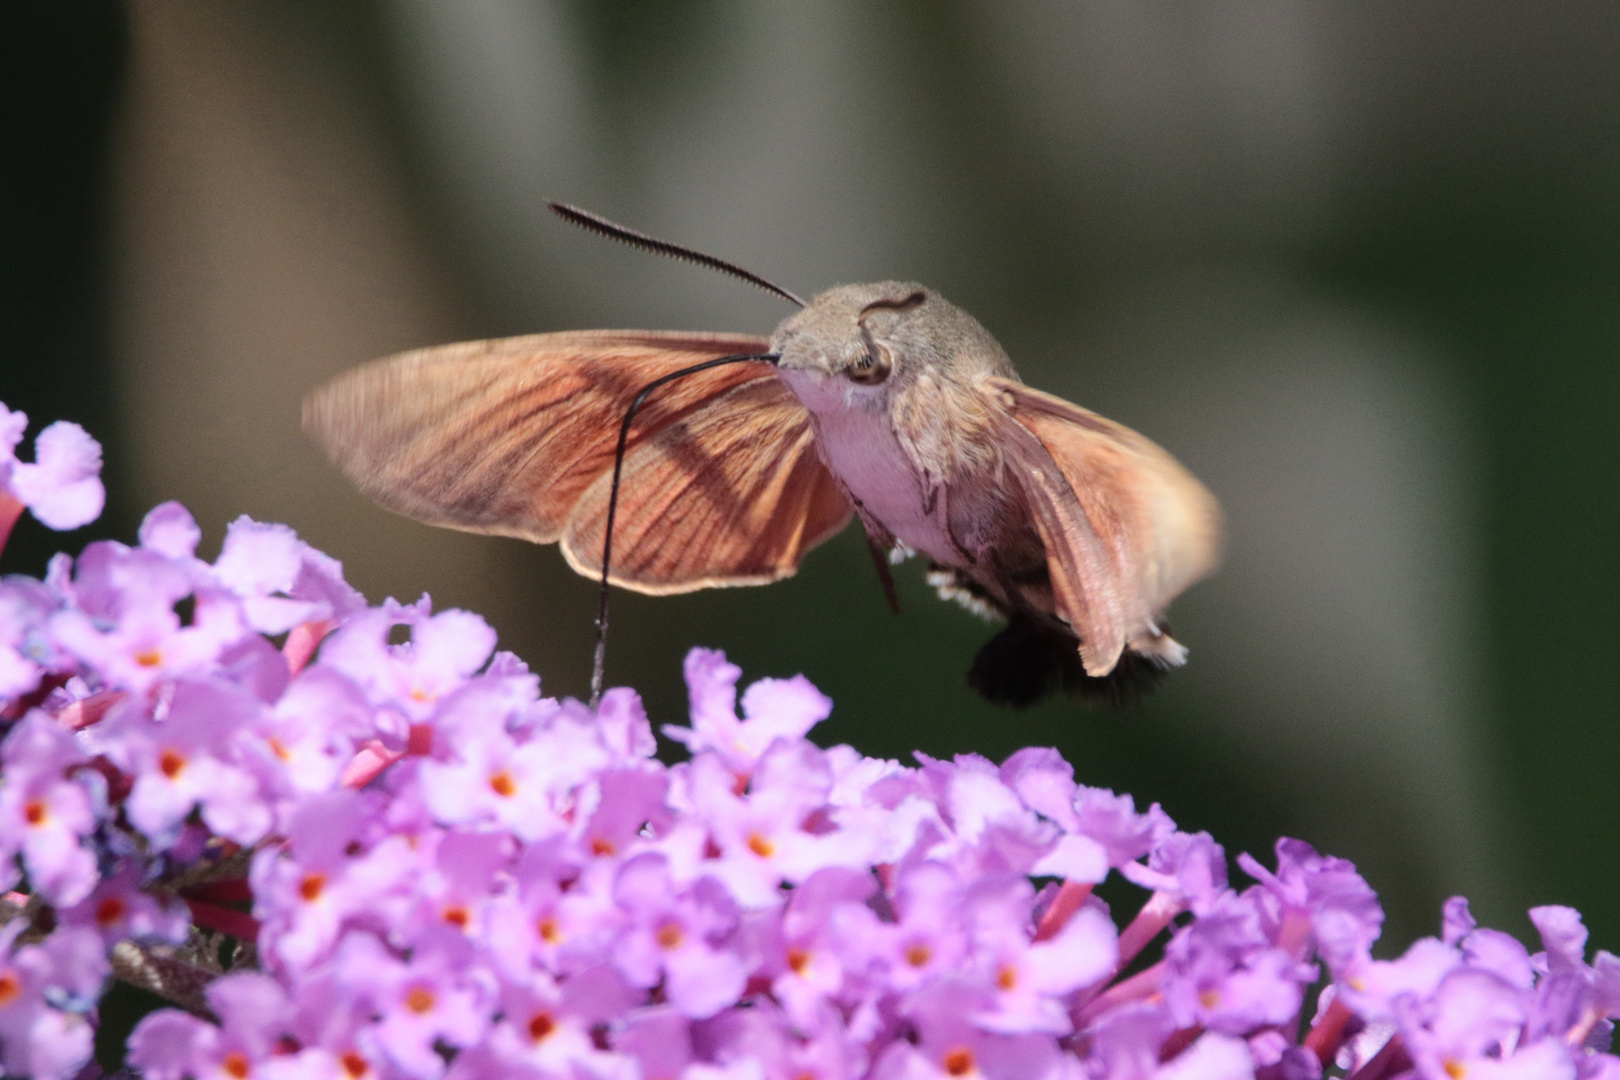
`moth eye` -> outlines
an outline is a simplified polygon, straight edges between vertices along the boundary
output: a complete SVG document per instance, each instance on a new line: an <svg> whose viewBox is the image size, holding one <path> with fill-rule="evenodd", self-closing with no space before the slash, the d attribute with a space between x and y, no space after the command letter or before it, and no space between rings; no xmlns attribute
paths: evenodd
<svg viewBox="0 0 1620 1080"><path fill-rule="evenodd" d="M846 371L848 378L855 383L863 385L876 385L886 380L891 372L892 365L888 349L882 345L873 342L864 353L853 361Z"/></svg>

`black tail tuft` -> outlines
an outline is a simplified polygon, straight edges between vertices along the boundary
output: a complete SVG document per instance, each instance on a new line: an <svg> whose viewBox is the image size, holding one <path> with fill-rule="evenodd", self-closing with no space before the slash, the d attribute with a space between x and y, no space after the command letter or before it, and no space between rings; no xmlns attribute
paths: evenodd
<svg viewBox="0 0 1620 1080"><path fill-rule="evenodd" d="M993 703L1018 708L1029 707L1058 689L1084 701L1103 703L1120 710L1134 703L1164 676L1164 668L1149 659L1127 649L1111 673L1098 678L1086 674L1077 651L1078 640L1064 629L1045 626L1017 615L979 650L967 675L968 686Z"/></svg>

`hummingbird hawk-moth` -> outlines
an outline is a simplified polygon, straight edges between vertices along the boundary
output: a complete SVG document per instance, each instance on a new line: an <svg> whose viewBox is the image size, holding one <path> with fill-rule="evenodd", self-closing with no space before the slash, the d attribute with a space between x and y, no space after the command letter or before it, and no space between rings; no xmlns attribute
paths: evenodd
<svg viewBox="0 0 1620 1080"><path fill-rule="evenodd" d="M1184 663L1187 651L1164 629L1163 611L1177 594L1215 567L1220 513L1211 494L1164 449L1120 424L1022 383L1001 346L973 317L921 284L891 281L833 287L808 301L730 263L635 232L577 208L552 204L563 218L611 237L731 273L801 306L769 336L647 331L573 331L437 346L376 360L337 378L305 400L304 425L360 490L388 509L430 524L557 544L575 571L604 581L593 695L600 693L607 582L654 596L720 586L765 584L794 574L804 554L859 518L891 606L896 606L890 556L920 553L940 594L1007 624L977 653L968 684L992 701L1023 707L1055 689L1111 696L1148 673Z"/></svg>

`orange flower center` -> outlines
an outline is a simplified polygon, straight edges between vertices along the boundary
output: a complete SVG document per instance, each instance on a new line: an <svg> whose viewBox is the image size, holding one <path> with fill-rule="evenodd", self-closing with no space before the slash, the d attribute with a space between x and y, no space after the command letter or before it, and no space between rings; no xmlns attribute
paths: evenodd
<svg viewBox="0 0 1620 1080"><path fill-rule="evenodd" d="M680 945L683 939L683 934L681 928L677 923L670 921L661 925L656 932L655 939L658 945L665 950L671 950Z"/></svg>
<svg viewBox="0 0 1620 1080"><path fill-rule="evenodd" d="M461 905L453 905L444 909L443 914L444 922L464 930L470 922L470 914L467 908Z"/></svg>
<svg viewBox="0 0 1620 1080"><path fill-rule="evenodd" d="M533 1042L538 1043L542 1041L555 1030L555 1023L551 1015L542 1011L534 1014L530 1019L527 1025L529 1036Z"/></svg>
<svg viewBox="0 0 1620 1080"><path fill-rule="evenodd" d="M932 954L930 947L924 943L913 943L907 947L904 953L904 959L911 966L915 968L923 967L930 961Z"/></svg>
<svg viewBox="0 0 1620 1080"><path fill-rule="evenodd" d="M811 957L809 951L799 948L790 948L786 955L786 961L789 968L796 974L802 974L808 966Z"/></svg>
<svg viewBox="0 0 1620 1080"><path fill-rule="evenodd" d="M100 901L95 910L95 920L100 927L113 927L124 918L126 908L122 900L116 897L107 897Z"/></svg>
<svg viewBox="0 0 1620 1080"><path fill-rule="evenodd" d="M561 936L557 920L552 916L545 916L540 919L537 926L539 937L548 944L556 944Z"/></svg>
<svg viewBox="0 0 1620 1080"><path fill-rule="evenodd" d="M356 1052L351 1050L341 1055L340 1062L346 1076L356 1080L370 1072L369 1065L365 1058Z"/></svg>
<svg viewBox="0 0 1620 1080"><path fill-rule="evenodd" d="M168 778L172 780L178 776L186 763L185 757L178 751L171 748L165 748L159 755L158 764L161 772Z"/></svg>
<svg viewBox="0 0 1620 1080"><path fill-rule="evenodd" d="M756 855L762 858L769 858L774 852L774 845L766 838L757 832L751 832L747 840L747 847Z"/></svg>
<svg viewBox="0 0 1620 1080"><path fill-rule="evenodd" d="M136 653L133 658L137 665L146 668L154 668L160 665L162 661L162 655L160 651L154 648Z"/></svg>
<svg viewBox="0 0 1620 1080"><path fill-rule="evenodd" d="M946 1052L942 1059L942 1067L947 1074L954 1077L961 1077L969 1075L975 1071L975 1060L972 1051L966 1047L957 1047Z"/></svg>
<svg viewBox="0 0 1620 1080"><path fill-rule="evenodd" d="M432 1010L435 1004L435 996L428 987L417 985L410 988L405 995L404 1002L407 1009L419 1015L427 1013Z"/></svg>
<svg viewBox="0 0 1620 1080"><path fill-rule="evenodd" d="M319 898L323 891L326 878L324 874L317 872L310 872L305 875L300 882L298 891L301 899L307 902L313 902Z"/></svg>
<svg viewBox="0 0 1620 1080"><path fill-rule="evenodd" d="M233 1051L225 1056L221 1064L222 1071L227 1075L238 1080L244 1080L250 1073L249 1064L245 1056L238 1052Z"/></svg>
<svg viewBox="0 0 1620 1080"><path fill-rule="evenodd" d="M510 773L503 769L490 776L489 781L490 788L499 796L505 798L511 797L515 793L516 785Z"/></svg>
<svg viewBox="0 0 1620 1080"><path fill-rule="evenodd" d="M21 982L14 973L8 971L0 975L0 1007L6 1006L13 1002L21 993Z"/></svg>
<svg viewBox="0 0 1620 1080"><path fill-rule="evenodd" d="M593 837L589 845L592 855L599 857L605 857L615 854L616 848L612 841L602 837Z"/></svg>
<svg viewBox="0 0 1620 1080"><path fill-rule="evenodd" d="M36 827L42 825L46 820L48 815L47 808L43 800L37 799L30 799L24 806L24 818L28 825Z"/></svg>

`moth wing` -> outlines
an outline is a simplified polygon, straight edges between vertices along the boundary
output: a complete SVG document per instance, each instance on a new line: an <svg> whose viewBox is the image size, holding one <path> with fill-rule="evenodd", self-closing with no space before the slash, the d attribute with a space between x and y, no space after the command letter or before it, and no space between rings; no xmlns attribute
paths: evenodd
<svg viewBox="0 0 1620 1080"><path fill-rule="evenodd" d="M375 361L338 377L304 401L304 426L362 492L390 510L430 524L549 543L561 539L578 502L610 472L619 425L634 395L652 379L718 356L767 351L768 341L752 336L670 332L584 331L478 341L418 350ZM751 384L777 388L766 399L791 397L767 362L726 365L676 380L654 391L638 412L628 445L630 459L666 428L702 410L734 388ZM833 481L814 474L817 462L797 466L816 492ZM647 495L629 482L621 493L621 508ZM710 560L708 584L727 580L728 568ZM824 499L810 503L820 527L827 513Z"/></svg>
<svg viewBox="0 0 1620 1080"><path fill-rule="evenodd" d="M1019 472L1029 515L1045 549L1053 604L1077 635L1082 662L1087 674L1101 677L1113 669L1124 649L1128 630L1128 599L1109 554L1058 466L1036 435L1011 418L1005 444Z"/></svg>
<svg viewBox="0 0 1620 1080"><path fill-rule="evenodd" d="M1213 569L1219 560L1220 512L1212 494L1167 452L1135 431L1066 401L1007 379L995 383L1016 424L1037 440L1043 453L1022 454L1032 515L1047 549L1055 601L1081 639L1081 656L1088 674L1100 675L1112 670L1125 646L1146 633L1173 597Z"/></svg>
<svg viewBox="0 0 1620 1080"><path fill-rule="evenodd" d="M775 378L735 385L640 443L625 459L613 536L611 581L642 592L665 595L719 585L764 584L792 574L803 554L845 527L854 508L819 458L808 413L783 383ZM594 482L573 509L562 544L565 556L580 574L599 575L611 479L608 472Z"/></svg>

